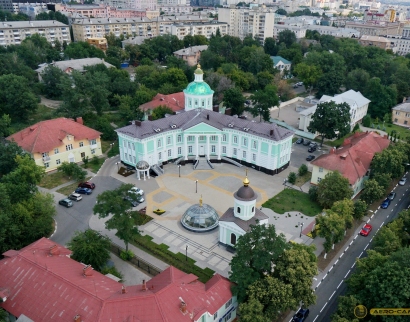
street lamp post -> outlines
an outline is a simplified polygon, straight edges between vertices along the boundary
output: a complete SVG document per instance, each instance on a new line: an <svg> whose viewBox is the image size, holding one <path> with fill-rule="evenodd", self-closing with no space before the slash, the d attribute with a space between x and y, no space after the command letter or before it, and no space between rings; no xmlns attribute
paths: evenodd
<svg viewBox="0 0 410 322"><path fill-rule="evenodd" d="M187 253L188 245L186 245L186 262L187 260Z"/></svg>
<svg viewBox="0 0 410 322"><path fill-rule="evenodd" d="M181 165L178 165L179 175L179 177L181 177L180 172Z"/></svg>
<svg viewBox="0 0 410 322"><path fill-rule="evenodd" d="M302 231L304 223L302 222L298 222L298 226L300 226L300 239L302 235Z"/></svg>
<svg viewBox="0 0 410 322"><path fill-rule="evenodd" d="M285 177L283 185L284 186L284 190L285 189L287 181L287 177L286 179Z"/></svg>
<svg viewBox="0 0 410 322"><path fill-rule="evenodd" d="M196 186L196 194L197 192L198 180L195 180Z"/></svg>
<svg viewBox="0 0 410 322"><path fill-rule="evenodd" d="M114 148L113 147L115 143L115 142L111 143L110 144L110 148Z"/></svg>
<svg viewBox="0 0 410 322"><path fill-rule="evenodd" d="M120 162L116 162L115 164L117 165L118 172L120 170L119 167Z"/></svg>

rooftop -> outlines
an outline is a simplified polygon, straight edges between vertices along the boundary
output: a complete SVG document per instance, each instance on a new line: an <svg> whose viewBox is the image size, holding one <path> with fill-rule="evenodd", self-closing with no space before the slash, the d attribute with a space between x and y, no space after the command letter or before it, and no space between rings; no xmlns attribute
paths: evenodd
<svg viewBox="0 0 410 322"><path fill-rule="evenodd" d="M377 36L363 35L360 38L360 40L370 41L379 42L390 43L390 40L384 37Z"/></svg>
<svg viewBox="0 0 410 322"><path fill-rule="evenodd" d="M21 148L30 153L41 153L48 152L62 145L65 138L69 135L73 136L75 140L80 140L85 139L90 140L99 138L102 133L88 127L82 124L82 118L80 122L75 122L74 120L65 118L58 118L56 119L48 120L37 123L18 132L8 137L7 140L14 140Z"/></svg>
<svg viewBox="0 0 410 322"><path fill-rule="evenodd" d="M136 138L143 139L150 137L161 132L186 130L199 124L204 123L209 125L219 130L229 129L233 129L241 131L267 139L276 141L280 141L292 135L292 131L279 127L275 124L255 122L248 120L212 111L199 108L194 110L186 111L164 118L153 121L144 121L139 124L132 124L115 130L116 132Z"/></svg>
<svg viewBox="0 0 410 322"><path fill-rule="evenodd" d="M151 110L161 105L166 106L171 109L175 112L183 110L185 107L185 102L184 93L182 92L166 95L158 93L151 101L146 103L142 104L139 108L144 111Z"/></svg>
<svg viewBox="0 0 410 322"><path fill-rule="evenodd" d="M186 48L181 49L174 52L173 53L173 54L180 55L194 55L198 52L201 51L201 52L208 49L208 45L201 45L197 46L193 46Z"/></svg>
<svg viewBox="0 0 410 322"><path fill-rule="evenodd" d="M62 23L56 20L40 20L38 21L34 20L32 21L8 21L0 22L0 29L15 28L33 28L52 27L68 27L68 25Z"/></svg>
<svg viewBox="0 0 410 322"><path fill-rule="evenodd" d="M186 322L199 319L205 311L212 315L233 297L230 289L232 283L217 273L205 284L201 283L195 275L185 273L171 266L144 284L125 287L121 284L83 264L75 261L67 256L72 252L45 237L18 251L9 251L3 254L5 258L0 261L2 272L0 276L0 289L6 294L7 298L0 306L18 318L22 314L35 321L71 321L75 315L79 315L82 321L100 322L149 321ZM186 304L187 314L183 314L180 309L181 297Z"/></svg>
<svg viewBox="0 0 410 322"><path fill-rule="evenodd" d="M71 24L76 25L80 25L101 24L115 24L122 23L120 24L137 23L146 23L165 22L169 22L169 23L190 21L194 22L195 21L209 21L208 17L204 17L192 15L187 15L183 16L177 16L179 17L171 16L161 16L154 18L150 19L146 17L122 18L91 18L77 19Z"/></svg>
<svg viewBox="0 0 410 322"><path fill-rule="evenodd" d="M57 61L50 64L51 65L57 67L62 70L65 71L69 68L82 72L84 71L84 67L89 66L97 65L99 64L103 64L108 68L114 68L116 67L104 61L104 59L96 58L84 58L82 59L74 59L63 61ZM35 70L36 72L41 73L45 70L44 69L49 65L47 64L42 64L39 68Z"/></svg>
<svg viewBox="0 0 410 322"><path fill-rule="evenodd" d="M275 66L281 61L285 64L291 64L291 62L280 56L273 56L269 57L273 60L274 67Z"/></svg>
<svg viewBox="0 0 410 322"><path fill-rule="evenodd" d="M348 179L350 184L352 185L357 182L357 180L363 177L369 169L374 154L382 151L389 146L390 142L388 138L381 136L375 132L358 132L353 135L345 139L345 140L341 148L331 150L329 154L320 155L317 159L310 163L314 165L328 170L340 172L344 177Z"/></svg>
<svg viewBox="0 0 410 322"><path fill-rule="evenodd" d="M392 108L393 110L398 111L410 112L410 103L408 102L404 102L406 103L402 103L397 105Z"/></svg>

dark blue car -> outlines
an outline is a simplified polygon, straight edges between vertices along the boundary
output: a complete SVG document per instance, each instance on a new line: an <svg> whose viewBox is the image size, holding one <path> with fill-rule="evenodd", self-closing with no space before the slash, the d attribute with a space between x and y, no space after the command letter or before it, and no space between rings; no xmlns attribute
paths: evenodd
<svg viewBox="0 0 410 322"><path fill-rule="evenodd" d="M75 191L75 193L90 195L92 193L92 189L86 188L79 187L81 188L77 188Z"/></svg>
<svg viewBox="0 0 410 322"><path fill-rule="evenodd" d="M388 198L387 198L382 202L381 207L381 208L386 209L387 209L391 202L392 201Z"/></svg>
<svg viewBox="0 0 410 322"><path fill-rule="evenodd" d="M306 309L300 308L298 312L293 316L292 321L293 322L301 322L305 321L309 314L309 309Z"/></svg>

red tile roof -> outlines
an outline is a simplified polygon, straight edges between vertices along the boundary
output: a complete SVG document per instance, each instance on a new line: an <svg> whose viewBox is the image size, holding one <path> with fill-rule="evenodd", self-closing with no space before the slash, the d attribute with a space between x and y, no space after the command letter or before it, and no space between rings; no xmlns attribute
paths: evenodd
<svg viewBox="0 0 410 322"><path fill-rule="evenodd" d="M356 133L350 137L346 138L341 148L335 150L331 150L329 154L321 155L315 160L311 162L314 165L332 171L339 171L342 175L348 179L350 184L353 185L359 179L363 177L370 168L370 164L373 158L374 154L380 152L389 146L390 140L387 138L381 136L375 132L365 132L361 133Z"/></svg>
<svg viewBox="0 0 410 322"><path fill-rule="evenodd" d="M7 140L14 140L21 148L30 153L39 153L48 152L62 145L62 140L68 135L72 135L76 141L85 139L90 140L99 138L102 133L88 127L82 124L82 119L79 118L78 122L71 119L63 118L58 118L56 119L48 120L37 123L18 132L8 137Z"/></svg>
<svg viewBox="0 0 410 322"><path fill-rule="evenodd" d="M171 266L167 269L146 283L147 289L143 290L142 284L126 287L126 293L122 293L123 285L95 271L91 276L83 276L84 265L69 258L70 250L58 245L52 249L54 255L50 255L50 248L57 244L45 238L43 238L19 251L9 251L3 254L5 258L0 261L0 292L8 297L0 306L15 316L25 315L37 322L44 321L70 321L79 313L82 322L162 321L175 322L192 321L193 317L198 317L205 312L213 314L227 302L231 299L232 295L230 290L232 283L217 273L205 284L198 281L197 277L191 274L187 274ZM187 313L183 314L180 309L181 299L187 304Z"/></svg>
<svg viewBox="0 0 410 322"><path fill-rule="evenodd" d="M182 110L185 108L185 97L183 92L179 92L173 94L165 95L158 93L151 101L141 105L139 108L144 111L151 110L161 105L166 106L173 110L174 112Z"/></svg>

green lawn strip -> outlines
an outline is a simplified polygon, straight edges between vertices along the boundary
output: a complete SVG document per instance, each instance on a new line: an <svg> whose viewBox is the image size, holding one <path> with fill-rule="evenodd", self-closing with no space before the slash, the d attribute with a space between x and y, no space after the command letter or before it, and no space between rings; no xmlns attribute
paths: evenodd
<svg viewBox="0 0 410 322"><path fill-rule="evenodd" d="M292 189L285 189L279 193L275 196L268 200L261 206L272 209L275 212L279 214L283 214L290 211L297 211L311 217L315 216L322 211L321 207L317 203L310 200L309 195L300 191Z"/></svg>
<svg viewBox="0 0 410 322"><path fill-rule="evenodd" d="M60 193L62 194L67 195L68 195L74 192L75 190L78 186L79 182L75 182L75 183L69 185L61 188L56 191ZM89 177L84 180L85 181L87 181L91 179L91 177Z"/></svg>
<svg viewBox="0 0 410 322"><path fill-rule="evenodd" d="M144 225L153 219L153 218L147 215L137 211L135 211L139 213L139 216L135 223L138 226Z"/></svg>
<svg viewBox="0 0 410 322"><path fill-rule="evenodd" d="M114 144L112 148L109 151L107 155L109 156L107 157L112 157L118 155L119 153L119 149L118 142L114 142L117 144Z"/></svg>
<svg viewBox="0 0 410 322"><path fill-rule="evenodd" d="M88 169L94 173L97 173L106 159L104 158L97 158L95 159L90 159L88 163L86 168L84 164L83 163L82 167Z"/></svg>
<svg viewBox="0 0 410 322"><path fill-rule="evenodd" d="M312 174L312 173L308 171L307 173L302 176L297 175L296 181L294 185L300 187L308 181L310 181Z"/></svg>
<svg viewBox="0 0 410 322"><path fill-rule="evenodd" d="M102 153L104 153L110 148L110 144L114 142L111 141L101 140L101 145Z"/></svg>
<svg viewBox="0 0 410 322"><path fill-rule="evenodd" d="M203 269L195 265L195 260L188 257L186 261L185 254L179 253L176 254L168 250L168 246L163 244L158 245L152 241L152 237L146 235L144 236L139 236L134 240L133 244L138 247L166 263L175 267L187 273L191 273L197 276L201 282L206 283L213 276L215 272L208 268Z"/></svg>
<svg viewBox="0 0 410 322"><path fill-rule="evenodd" d="M400 135L400 140L405 140L408 138L410 138L410 132L408 128L403 127L393 124L388 124L384 127L386 128L385 132L386 132L390 135L393 130L396 131L396 135ZM378 131L378 129L374 129L377 131Z"/></svg>
<svg viewBox="0 0 410 322"><path fill-rule="evenodd" d="M52 172L54 173L47 174L44 176L39 184L39 186L47 189L52 189L58 186L67 182L72 181L66 176L65 176L63 172Z"/></svg>

